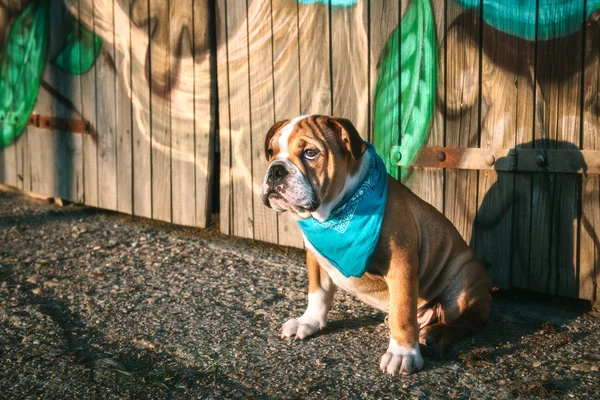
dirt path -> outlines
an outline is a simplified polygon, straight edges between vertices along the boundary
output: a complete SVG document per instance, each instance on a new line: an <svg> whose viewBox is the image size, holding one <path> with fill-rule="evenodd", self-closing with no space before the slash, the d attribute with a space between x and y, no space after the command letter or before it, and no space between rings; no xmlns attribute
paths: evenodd
<svg viewBox="0 0 600 400"><path fill-rule="evenodd" d="M388 341L383 314L339 293L327 328L318 336L305 342L279 340L278 329L289 318L301 315L305 307L305 278L302 252L221 236L215 229L200 231L77 206L64 207L0 192L0 398L137 398L449 398L600 398L600 323L582 307L572 303L552 305L548 299L510 293L495 293L493 312L487 332L469 338L445 351L428 351L425 370L412 376L385 377L377 368Z"/></svg>

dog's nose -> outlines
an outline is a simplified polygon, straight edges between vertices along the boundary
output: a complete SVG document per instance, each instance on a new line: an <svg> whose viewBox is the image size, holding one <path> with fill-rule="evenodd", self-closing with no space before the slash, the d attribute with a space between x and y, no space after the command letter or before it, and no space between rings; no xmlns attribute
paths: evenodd
<svg viewBox="0 0 600 400"><path fill-rule="evenodd" d="M272 164L268 172L268 177L267 179L269 183L275 183L280 181L288 175L289 173L287 169L284 165L280 164Z"/></svg>

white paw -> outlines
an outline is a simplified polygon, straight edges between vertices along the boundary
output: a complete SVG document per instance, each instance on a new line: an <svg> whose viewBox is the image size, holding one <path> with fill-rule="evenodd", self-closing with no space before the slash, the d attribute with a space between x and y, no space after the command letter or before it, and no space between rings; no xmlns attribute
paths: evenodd
<svg viewBox="0 0 600 400"><path fill-rule="evenodd" d="M291 319L285 323L281 329L281 338L287 338L295 336L296 339L304 339L314 334L319 331L325 327L325 322L317 319L312 318L308 318L305 316L295 319Z"/></svg>
<svg viewBox="0 0 600 400"><path fill-rule="evenodd" d="M394 339L391 339L387 352L382 357L380 367L383 372L394 376L396 373L407 374L421 370L424 364L424 361L420 353L418 342L411 348L399 346Z"/></svg>

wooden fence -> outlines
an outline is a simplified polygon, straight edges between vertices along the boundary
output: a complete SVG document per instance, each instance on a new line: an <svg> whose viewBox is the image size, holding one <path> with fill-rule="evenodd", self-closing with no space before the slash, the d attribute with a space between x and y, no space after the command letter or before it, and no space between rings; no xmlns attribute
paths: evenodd
<svg viewBox="0 0 600 400"><path fill-rule="evenodd" d="M13 143L0 150L0 182L16 187L89 205L186 225L205 227L209 216L210 185L216 117L216 84L209 35L213 12L208 0L193 0L135 2L124 0L23 0L0 5L0 45L5 38L0 80L9 81L0 112L0 134L17 136ZM8 116L27 119L27 125L20 131L11 128ZM24 97L37 95L34 109L24 113ZM43 74L39 76L21 65L39 65ZM9 73L19 77L10 85ZM39 80L39 86L29 84Z"/></svg>
<svg viewBox="0 0 600 400"><path fill-rule="evenodd" d="M539 1L519 2L522 9L518 14L506 12L518 2L455 0L438 1L418 0L387 1L217 0L217 42L221 168L221 229L228 234L299 247L303 244L297 226L285 214L278 215L263 206L259 196L266 165L262 149L264 135L273 122L308 113L334 114L352 120L365 140L373 141L394 175L447 216L476 251L497 286L525 288L541 292L588 299L598 299L600 202L598 172L585 174L585 162L598 162L598 153L580 150L600 150L599 39L600 13L593 10L599 5L592 0L567 2ZM551 149L565 150L574 162L568 172L541 172L438 168L421 168L414 154L432 147L448 148L517 149L535 149L542 168ZM399 153L411 168L396 170ZM505 160L493 160L500 166Z"/></svg>
<svg viewBox="0 0 600 400"><path fill-rule="evenodd" d="M214 172L220 176L220 226L223 233L302 248L301 232L287 214L277 215L261 203L260 190L266 166L263 154L264 135L275 121L310 113L331 114L351 119L364 139L374 143L390 172L445 214L475 250L497 285L591 300L599 299L600 153L600 21L599 0L216 0L183 0L131 2L126 0L25 0L0 3L0 182L13 186L95 206L187 225L205 227L210 211L210 183ZM213 134L217 134L220 166L214 166Z"/></svg>

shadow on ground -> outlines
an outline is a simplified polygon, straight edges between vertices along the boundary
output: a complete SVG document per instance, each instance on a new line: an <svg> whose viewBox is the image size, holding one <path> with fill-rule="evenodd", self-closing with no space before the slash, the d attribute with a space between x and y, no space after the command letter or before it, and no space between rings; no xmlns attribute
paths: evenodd
<svg viewBox="0 0 600 400"><path fill-rule="evenodd" d="M516 292L495 292L492 315L486 332L468 338L447 349L425 349L426 366L423 372L409 376L388 377L378 370L379 359L387 347L388 334L383 314L342 293L337 296L327 329L308 341L280 340L279 328L288 318L297 317L305 310L305 277L302 252L221 236L215 228L201 231L75 206L62 207L0 192L0 393L11 398L286 398L434 398L599 397L598 381L600 325L586 303Z"/></svg>

